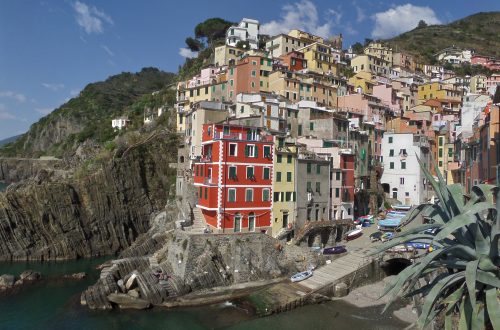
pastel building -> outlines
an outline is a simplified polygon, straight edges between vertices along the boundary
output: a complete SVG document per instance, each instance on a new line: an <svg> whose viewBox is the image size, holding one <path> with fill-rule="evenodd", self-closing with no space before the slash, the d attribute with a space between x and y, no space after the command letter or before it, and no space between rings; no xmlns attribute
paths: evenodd
<svg viewBox="0 0 500 330"><path fill-rule="evenodd" d="M258 49L259 26L259 22L256 20L245 18L243 18L241 22L236 26L231 26L226 32L226 45L232 46L236 46L240 42L248 42L250 49Z"/></svg>
<svg viewBox="0 0 500 330"><path fill-rule="evenodd" d="M194 181L194 185L198 192L198 202L197 206L201 211L208 226L216 233L261 232L271 234L272 205L273 155L273 136L265 135L260 128L235 125L213 124L207 124L203 126L202 139L202 155L199 160L195 161L192 168Z"/></svg>

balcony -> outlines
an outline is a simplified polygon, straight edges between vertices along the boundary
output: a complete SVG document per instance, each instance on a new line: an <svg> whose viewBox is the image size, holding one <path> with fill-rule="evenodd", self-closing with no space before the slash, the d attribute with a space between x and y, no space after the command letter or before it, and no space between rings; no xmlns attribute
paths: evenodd
<svg viewBox="0 0 500 330"><path fill-rule="evenodd" d="M216 132L214 136L214 140L227 140L244 141L265 142L273 142L273 136L269 135L262 136L260 135L253 135L247 136L246 134L238 133L232 133Z"/></svg>
<svg viewBox="0 0 500 330"><path fill-rule="evenodd" d="M211 185L216 186L218 184L217 179L213 178L204 178L204 184L207 185Z"/></svg>

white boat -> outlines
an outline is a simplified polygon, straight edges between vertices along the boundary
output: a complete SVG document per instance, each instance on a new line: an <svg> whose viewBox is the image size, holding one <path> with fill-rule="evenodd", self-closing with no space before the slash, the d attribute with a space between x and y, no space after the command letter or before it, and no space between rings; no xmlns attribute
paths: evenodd
<svg viewBox="0 0 500 330"><path fill-rule="evenodd" d="M405 205L391 205L392 209L396 211L409 211L412 207L413 206Z"/></svg>
<svg viewBox="0 0 500 330"><path fill-rule="evenodd" d="M346 239L348 240L352 240L357 238L361 236L362 234L362 229L353 229L355 230L348 231L346 234Z"/></svg>
<svg viewBox="0 0 500 330"><path fill-rule="evenodd" d="M298 282L306 279L312 276L313 275L313 271L311 270L306 270L308 271L301 272L296 274L291 277L291 281L294 282Z"/></svg>

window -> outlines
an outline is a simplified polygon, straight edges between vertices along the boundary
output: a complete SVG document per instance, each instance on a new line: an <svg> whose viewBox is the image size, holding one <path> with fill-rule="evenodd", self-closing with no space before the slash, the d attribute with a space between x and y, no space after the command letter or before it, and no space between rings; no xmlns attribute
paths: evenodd
<svg viewBox="0 0 500 330"><path fill-rule="evenodd" d="M246 175L247 179L253 179L254 177L254 167L250 166L249 165L246 169Z"/></svg>
<svg viewBox="0 0 500 330"><path fill-rule="evenodd" d="M248 220L249 224L248 223L249 229L250 233L251 232L255 231L255 215L252 211L248 216Z"/></svg>
<svg viewBox="0 0 500 330"><path fill-rule="evenodd" d="M230 143L229 146L229 156L237 156L237 144L233 143Z"/></svg>
<svg viewBox="0 0 500 330"><path fill-rule="evenodd" d="M236 200L236 189L234 188L229 188L228 191L228 202L235 202Z"/></svg>
<svg viewBox="0 0 500 330"><path fill-rule="evenodd" d="M237 170L236 166L230 166L229 169L229 179L233 179L233 180L237 179Z"/></svg>
<svg viewBox="0 0 500 330"><path fill-rule="evenodd" d="M320 193L321 191L320 187L321 189L320 182L316 182L315 192Z"/></svg>
<svg viewBox="0 0 500 330"><path fill-rule="evenodd" d="M230 81L230 86L233 86L234 85L234 81L232 78Z"/></svg>
<svg viewBox="0 0 500 330"><path fill-rule="evenodd" d="M256 146L254 145L246 145L245 148L245 156L248 157L257 157L258 155L258 150Z"/></svg>
<svg viewBox="0 0 500 330"><path fill-rule="evenodd" d="M292 172L287 172L287 182L292 182Z"/></svg>
<svg viewBox="0 0 500 330"><path fill-rule="evenodd" d="M241 230L241 223L242 217L240 213L236 213L234 217L234 232L240 232Z"/></svg>
<svg viewBox="0 0 500 330"><path fill-rule="evenodd" d="M389 166L390 164L389 168L391 169L394 169L394 162L390 162Z"/></svg>
<svg viewBox="0 0 500 330"><path fill-rule="evenodd" d="M263 170L263 179L267 180L270 179L270 168L266 167L264 167Z"/></svg>
<svg viewBox="0 0 500 330"><path fill-rule="evenodd" d="M439 161L439 167L442 167L443 165L443 161Z"/></svg>
<svg viewBox="0 0 500 330"><path fill-rule="evenodd" d="M340 194L340 188L335 188L335 197L338 198L339 198Z"/></svg>
<svg viewBox="0 0 500 330"><path fill-rule="evenodd" d="M388 143L393 143L393 137L388 137Z"/></svg>
<svg viewBox="0 0 500 330"><path fill-rule="evenodd" d="M246 189L245 200L247 202L253 202L253 188L248 188Z"/></svg>
<svg viewBox="0 0 500 330"><path fill-rule="evenodd" d="M256 72L257 71L253 70L252 69L251 74L254 78L256 76Z"/></svg>
<svg viewBox="0 0 500 330"><path fill-rule="evenodd" d="M260 83L260 87L263 87L263 81L261 79Z"/></svg>
<svg viewBox="0 0 500 330"><path fill-rule="evenodd" d="M307 209L307 220L311 220L311 212L312 210L309 206Z"/></svg>
<svg viewBox="0 0 500 330"><path fill-rule="evenodd" d="M393 157L394 155L394 149L390 149L389 154L390 157Z"/></svg>
<svg viewBox="0 0 500 330"><path fill-rule="evenodd" d="M311 173L312 171L312 164L311 163L307 163L307 173Z"/></svg>
<svg viewBox="0 0 500 330"><path fill-rule="evenodd" d="M205 192L204 190L205 195L204 198L207 199L208 199L208 189L209 188L205 187Z"/></svg>
<svg viewBox="0 0 500 330"><path fill-rule="evenodd" d="M406 162L403 162L402 160L401 165L401 169L406 169Z"/></svg>
<svg viewBox="0 0 500 330"><path fill-rule="evenodd" d="M439 146L443 146L444 142L444 137L439 137Z"/></svg>
<svg viewBox="0 0 500 330"><path fill-rule="evenodd" d="M303 134L302 130L302 126L300 123L298 126L298 135L301 136L302 136L302 132Z"/></svg>
<svg viewBox="0 0 500 330"><path fill-rule="evenodd" d="M406 149L400 149L400 155L407 155Z"/></svg>
<svg viewBox="0 0 500 330"><path fill-rule="evenodd" d="M203 197L202 192L203 194L203 189L204 188L200 187L199 188L198 196L201 200Z"/></svg>
<svg viewBox="0 0 500 330"><path fill-rule="evenodd" d="M262 190L262 201L269 201L270 199L270 190L266 188Z"/></svg>
<svg viewBox="0 0 500 330"><path fill-rule="evenodd" d="M439 148L438 151L438 156L439 158L443 157L443 148Z"/></svg>
<svg viewBox="0 0 500 330"><path fill-rule="evenodd" d="M264 153L264 157L266 158L270 158L271 156L271 147L269 146L265 146L263 147Z"/></svg>
<svg viewBox="0 0 500 330"><path fill-rule="evenodd" d="M404 177L400 177L400 185L404 185Z"/></svg>
<svg viewBox="0 0 500 330"><path fill-rule="evenodd" d="M340 172L336 172L336 181L340 181L341 179L341 173Z"/></svg>
<svg viewBox="0 0 500 330"><path fill-rule="evenodd" d="M277 171L279 172L276 172L276 182L281 182L281 172Z"/></svg>
<svg viewBox="0 0 500 330"><path fill-rule="evenodd" d="M318 164L316 167L316 173L319 174L321 173L321 165Z"/></svg>
<svg viewBox="0 0 500 330"><path fill-rule="evenodd" d="M308 181L306 185L307 192L312 192L312 185L310 181Z"/></svg>
<svg viewBox="0 0 500 330"><path fill-rule="evenodd" d="M292 163L292 155L287 155L287 163L290 164Z"/></svg>
<svg viewBox="0 0 500 330"><path fill-rule="evenodd" d="M315 123L311 122L310 121L309 126L310 131L313 131L314 129L314 124Z"/></svg>
<svg viewBox="0 0 500 330"><path fill-rule="evenodd" d="M240 113L244 113L244 106L241 106L240 109Z"/></svg>
<svg viewBox="0 0 500 330"><path fill-rule="evenodd" d="M277 163L282 163L282 156L283 155L279 154L277 156Z"/></svg>
<svg viewBox="0 0 500 330"><path fill-rule="evenodd" d="M274 202L279 202L280 193L278 192L274 192Z"/></svg>

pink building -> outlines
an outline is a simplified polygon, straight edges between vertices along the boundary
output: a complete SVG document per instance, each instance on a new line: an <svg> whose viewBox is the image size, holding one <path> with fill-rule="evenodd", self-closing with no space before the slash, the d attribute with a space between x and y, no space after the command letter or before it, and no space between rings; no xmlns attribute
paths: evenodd
<svg viewBox="0 0 500 330"><path fill-rule="evenodd" d="M398 96L396 90L391 87L393 86L386 84L381 84L373 87L373 96L379 98L382 103L397 115L401 113L403 100L402 97Z"/></svg>
<svg viewBox="0 0 500 330"><path fill-rule="evenodd" d="M496 87L496 86L500 84L500 74L494 74L486 78L485 83L487 91L488 89L489 91L491 87L494 94Z"/></svg>
<svg viewBox="0 0 500 330"><path fill-rule="evenodd" d="M216 79L218 75L226 71L226 67L224 66L222 67L210 67L202 69L199 75L194 76L192 79L188 80L187 84L187 88L192 88L200 86L209 85L216 83Z"/></svg>
<svg viewBox="0 0 500 330"><path fill-rule="evenodd" d="M481 55L474 55L471 57L471 61L472 65L480 65L487 68L491 70L500 70L500 61L495 59L494 57L485 56Z"/></svg>

